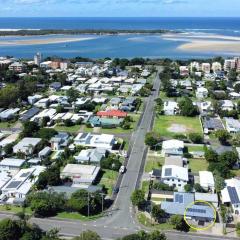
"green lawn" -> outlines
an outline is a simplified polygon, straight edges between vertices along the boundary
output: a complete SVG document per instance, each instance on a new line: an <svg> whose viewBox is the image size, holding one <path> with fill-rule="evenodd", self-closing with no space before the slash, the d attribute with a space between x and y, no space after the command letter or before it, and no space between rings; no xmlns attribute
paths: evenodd
<svg viewBox="0 0 240 240"><path fill-rule="evenodd" d="M149 181L142 181L142 189L146 194L148 192L149 188Z"/></svg>
<svg viewBox="0 0 240 240"><path fill-rule="evenodd" d="M158 73L155 72L151 74L147 79L147 83L151 83L151 85L156 77L156 74Z"/></svg>
<svg viewBox="0 0 240 240"><path fill-rule="evenodd" d="M151 154L152 155L148 155L145 167L145 172L147 172L147 173L151 171L156 168L161 168L162 166L163 164L164 166L164 159L163 157L155 156Z"/></svg>
<svg viewBox="0 0 240 240"><path fill-rule="evenodd" d="M100 183L99 181L99 185L104 185L107 190L108 195L111 196L113 188L114 188L118 175L118 172L110 170L103 169L104 173L102 177Z"/></svg>
<svg viewBox="0 0 240 240"><path fill-rule="evenodd" d="M69 127L63 126L59 126L59 125L53 128L57 131L60 131L72 133L78 133L76 132L80 131L80 127L81 127L80 125L76 125Z"/></svg>
<svg viewBox="0 0 240 240"><path fill-rule="evenodd" d="M155 229L162 230L172 230L173 228L173 226L171 224L167 223L158 224L154 224L154 222L151 222L151 219L147 218L144 213L142 213L140 212L137 216L139 223L140 223L145 226L147 227L151 227Z"/></svg>
<svg viewBox="0 0 240 240"><path fill-rule="evenodd" d="M186 134L184 135L191 133L198 133L202 134L202 130L200 122L198 117L193 117L173 116L168 116L162 115L155 118L154 126L153 130L154 132L158 132L161 136L168 137L172 137L177 134ZM185 129L181 132L172 131L168 128L172 127L173 124L175 124L180 126Z"/></svg>
<svg viewBox="0 0 240 240"><path fill-rule="evenodd" d="M204 159L189 159L189 167L192 171L194 173L198 173L199 171L203 171L207 170L208 166L208 162Z"/></svg>
<svg viewBox="0 0 240 240"><path fill-rule="evenodd" d="M10 128L16 123L14 123L7 121L9 122L0 122L0 128Z"/></svg>
<svg viewBox="0 0 240 240"><path fill-rule="evenodd" d="M204 145L200 146L187 146L188 150L188 152L201 151L205 152L204 151Z"/></svg>
<svg viewBox="0 0 240 240"><path fill-rule="evenodd" d="M67 219L71 219L85 221L92 221L97 219L103 216L102 215L102 214L92 216L88 217L80 214L76 212L68 213L70 212L60 212L62 213L58 213L57 216L57 217Z"/></svg>
<svg viewBox="0 0 240 240"><path fill-rule="evenodd" d="M25 211L25 213L31 215L32 213L31 209L29 208L24 208L16 206L8 205L0 205L0 211L6 212L4 211L15 213L17 213Z"/></svg>

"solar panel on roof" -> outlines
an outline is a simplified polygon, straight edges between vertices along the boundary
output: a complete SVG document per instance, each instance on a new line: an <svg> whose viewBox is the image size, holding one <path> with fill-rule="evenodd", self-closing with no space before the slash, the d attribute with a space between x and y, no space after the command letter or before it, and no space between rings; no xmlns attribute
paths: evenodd
<svg viewBox="0 0 240 240"><path fill-rule="evenodd" d="M21 174L20 178L21 177L26 177L31 173L28 172L26 173Z"/></svg>
<svg viewBox="0 0 240 240"><path fill-rule="evenodd" d="M14 181L10 182L6 188L17 188L21 183L21 181Z"/></svg>
<svg viewBox="0 0 240 240"><path fill-rule="evenodd" d="M172 174L172 169L170 168L166 168L165 171L165 176L171 176Z"/></svg>
<svg viewBox="0 0 240 240"><path fill-rule="evenodd" d="M197 213L201 213L205 214L206 212L207 211L202 209L188 208L188 211L191 212Z"/></svg>
<svg viewBox="0 0 240 240"><path fill-rule="evenodd" d="M239 199L237 192L235 187L232 187L228 186L227 188L230 198L232 204L235 204L240 202Z"/></svg>

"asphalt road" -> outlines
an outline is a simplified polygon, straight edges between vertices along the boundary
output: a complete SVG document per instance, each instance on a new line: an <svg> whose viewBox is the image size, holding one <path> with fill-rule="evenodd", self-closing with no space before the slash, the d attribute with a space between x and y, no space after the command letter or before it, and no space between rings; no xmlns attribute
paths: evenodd
<svg viewBox="0 0 240 240"><path fill-rule="evenodd" d="M131 153L127 162L127 172L123 175L119 184L120 188L118 195L116 197L113 207L108 211L104 217L95 221L87 222L83 222L75 220L63 220L55 218L40 219L38 218L31 218L30 222L35 223L45 230L49 230L55 228L59 229L60 235L64 236L73 237L81 234L82 231L89 230L96 231L104 240L116 239L143 229L135 220L131 203L130 197L132 193L139 184L143 170L145 161L146 147L144 143L145 134L149 131L151 131L154 117L154 100L159 96L160 80L157 73L157 76L153 84L155 91L148 97L145 109L137 129L133 134L131 140ZM167 232L166 234L169 240L205 240L232 239L234 238L217 237L202 235L195 235L183 233ZM0 219L14 216L10 214L0 213Z"/></svg>

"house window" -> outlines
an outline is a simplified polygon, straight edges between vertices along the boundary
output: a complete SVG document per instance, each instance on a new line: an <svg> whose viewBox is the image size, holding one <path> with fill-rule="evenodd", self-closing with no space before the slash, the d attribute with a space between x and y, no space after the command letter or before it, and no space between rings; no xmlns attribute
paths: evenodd
<svg viewBox="0 0 240 240"><path fill-rule="evenodd" d="M179 187L181 187L181 184L178 184Z"/></svg>
<svg viewBox="0 0 240 240"><path fill-rule="evenodd" d="M180 180L177 181L180 182Z"/></svg>

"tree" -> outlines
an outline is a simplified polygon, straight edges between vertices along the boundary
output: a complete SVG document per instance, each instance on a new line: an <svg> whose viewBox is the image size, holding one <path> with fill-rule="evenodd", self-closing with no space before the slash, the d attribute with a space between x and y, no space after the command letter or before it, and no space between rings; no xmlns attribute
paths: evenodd
<svg viewBox="0 0 240 240"><path fill-rule="evenodd" d="M238 155L236 151L229 151L222 153L219 157L219 161L223 163L226 163L229 168L233 168L236 163L238 160Z"/></svg>
<svg viewBox="0 0 240 240"><path fill-rule="evenodd" d="M194 186L195 191L197 192L204 193L205 191L201 186L199 183L195 183Z"/></svg>
<svg viewBox="0 0 240 240"><path fill-rule="evenodd" d="M67 128L68 127L74 126L74 124L71 119L68 119L64 120L64 124Z"/></svg>
<svg viewBox="0 0 240 240"><path fill-rule="evenodd" d="M195 133L190 133L189 135L189 139L194 143L198 144L203 142L203 136L201 134Z"/></svg>
<svg viewBox="0 0 240 240"><path fill-rule="evenodd" d="M184 97L183 99L179 101L179 107L181 115L186 116L192 117L197 115L198 114L198 110L197 106L193 105L193 103L191 99L187 97Z"/></svg>
<svg viewBox="0 0 240 240"><path fill-rule="evenodd" d="M4 146L3 150L4 152L7 156L12 154L13 152L13 148L14 144L10 143L11 144L6 144L8 145Z"/></svg>
<svg viewBox="0 0 240 240"><path fill-rule="evenodd" d="M90 208L90 215L98 213L101 207L102 202L102 198L99 192L89 194L86 190L82 189L83 190L79 190L72 194L71 198L68 201L67 205L70 210L80 212L80 213L85 215L88 214L88 204Z"/></svg>
<svg viewBox="0 0 240 240"><path fill-rule="evenodd" d="M228 77L230 81L236 81L237 77L237 74L236 69L231 69L228 74Z"/></svg>
<svg viewBox="0 0 240 240"><path fill-rule="evenodd" d="M143 190L138 189L134 191L131 196L131 200L133 205L138 207L139 208L143 207L145 203L145 194Z"/></svg>
<svg viewBox="0 0 240 240"><path fill-rule="evenodd" d="M145 144L151 147L151 148L155 146L159 143L160 139L160 135L158 133L154 132L148 132L145 137Z"/></svg>
<svg viewBox="0 0 240 240"><path fill-rule="evenodd" d="M36 122L32 122L28 121L29 122L25 122L23 125L23 130L21 134L21 136L22 138L27 137L33 137L39 130L40 129L37 123Z"/></svg>
<svg viewBox="0 0 240 240"><path fill-rule="evenodd" d="M20 236L21 238L22 230L19 223L17 221L13 220L7 218L1 221L0 222L0 239L3 240L19 240Z"/></svg>
<svg viewBox="0 0 240 240"><path fill-rule="evenodd" d="M96 233L92 231L89 230L87 231L82 232L80 236L78 237L73 238L73 240L101 240L100 236Z"/></svg>
<svg viewBox="0 0 240 240"><path fill-rule="evenodd" d="M221 192L221 191L224 187L225 185L223 176L222 178L219 173L215 171L214 179L215 181L215 188L217 193Z"/></svg>
<svg viewBox="0 0 240 240"><path fill-rule="evenodd" d="M49 140L57 134L57 131L55 129L51 128L43 128L39 130L37 134L37 138L38 137L42 139Z"/></svg>
<svg viewBox="0 0 240 240"><path fill-rule="evenodd" d="M75 102L79 96L79 92L75 89L73 88L69 88L71 89L67 90L66 95L69 99L70 102Z"/></svg>
<svg viewBox="0 0 240 240"><path fill-rule="evenodd" d="M33 211L35 216L42 217L54 216L58 212L64 209L66 202L66 198L64 194L60 194L53 192L34 192L27 197L27 205L30 206L31 210Z"/></svg>
<svg viewBox="0 0 240 240"><path fill-rule="evenodd" d="M182 216L178 215L172 215L170 218L170 225L171 223L176 230L184 231L188 231L189 229L189 227L184 220Z"/></svg>
<svg viewBox="0 0 240 240"><path fill-rule="evenodd" d="M192 192L192 186L190 184L186 184L184 187L185 192Z"/></svg>
<svg viewBox="0 0 240 240"><path fill-rule="evenodd" d="M149 234L148 235L147 239L150 240L167 240L167 236L166 238L165 234L162 233L157 230L154 231Z"/></svg>
<svg viewBox="0 0 240 240"><path fill-rule="evenodd" d="M36 185L37 189L41 190L45 188L47 185L52 186L57 186L61 184L62 182L62 180L60 178L60 169L59 167L55 165L56 166L52 166L40 174L38 179L36 183Z"/></svg>
<svg viewBox="0 0 240 240"><path fill-rule="evenodd" d="M120 168L122 164L119 159L119 157L114 154L110 154L108 157L101 160L100 165L102 169L107 169L115 171L118 171Z"/></svg>
<svg viewBox="0 0 240 240"><path fill-rule="evenodd" d="M214 150L210 149L206 149L205 152L205 159L209 162L214 162L218 161L218 155Z"/></svg>
<svg viewBox="0 0 240 240"><path fill-rule="evenodd" d="M218 130L215 132L215 136L217 137L221 144L226 145L228 141L231 137L230 133L229 133L225 130Z"/></svg>
<svg viewBox="0 0 240 240"><path fill-rule="evenodd" d="M151 213L153 217L156 221L160 221L162 219L166 217L166 212L162 209L161 209L159 205L154 205L152 208L152 209Z"/></svg>

